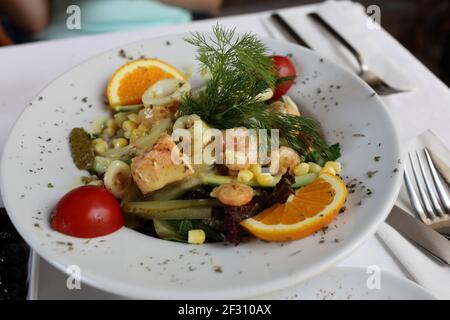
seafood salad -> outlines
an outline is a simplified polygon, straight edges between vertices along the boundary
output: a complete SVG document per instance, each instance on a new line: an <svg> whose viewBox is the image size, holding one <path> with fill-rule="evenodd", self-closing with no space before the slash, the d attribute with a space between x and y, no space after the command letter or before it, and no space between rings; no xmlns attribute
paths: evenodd
<svg viewBox="0 0 450 320"><path fill-rule="evenodd" d="M303 115L301 108L288 94L298 75L292 56L272 56L262 41L252 34L238 35L217 25L210 34L195 33L184 40L197 48L200 71L204 83L198 87L192 87L187 76L168 62L158 59L138 59L125 64L113 73L107 88L108 108L112 111L108 118L94 121L92 128L72 128L69 139L72 157L77 168L87 173L82 178L83 185L70 191L59 201L52 214L51 225L56 230L75 237L90 238L112 233L124 226L160 239L192 244L226 241L237 245L244 237L256 237L266 241L290 241L305 237L323 228L335 218L346 200L347 190L341 179L340 148L338 144L329 145L320 134L320 126L317 120Z"/></svg>

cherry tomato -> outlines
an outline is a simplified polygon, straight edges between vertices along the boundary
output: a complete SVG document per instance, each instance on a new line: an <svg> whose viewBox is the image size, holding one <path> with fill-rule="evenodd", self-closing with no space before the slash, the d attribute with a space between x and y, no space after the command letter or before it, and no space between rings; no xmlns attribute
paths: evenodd
<svg viewBox="0 0 450 320"><path fill-rule="evenodd" d="M89 238L103 236L111 233L121 228L124 224L124 219L119 204L113 195L105 189L94 186L82 186L70 191L61 198L52 214L51 225L53 229L65 234L81 238Z"/></svg>
<svg viewBox="0 0 450 320"><path fill-rule="evenodd" d="M277 82L281 82L275 86L273 99L277 99L281 98L284 94L286 94L293 84L296 76L296 70L294 65L291 60L287 57L283 56L272 56L273 61L275 65L277 76Z"/></svg>

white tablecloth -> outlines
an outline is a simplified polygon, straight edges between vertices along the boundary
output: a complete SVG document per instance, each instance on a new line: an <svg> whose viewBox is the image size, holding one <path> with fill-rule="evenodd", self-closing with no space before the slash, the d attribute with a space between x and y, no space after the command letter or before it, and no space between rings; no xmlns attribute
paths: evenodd
<svg viewBox="0 0 450 320"><path fill-rule="evenodd" d="M181 25L128 32L114 33L54 41L34 43L0 48L0 150L1 150L15 121L31 99L35 96L49 83L67 70L88 58L109 49L131 42L163 35L181 33L188 31L208 31L217 20L213 19ZM449 89L410 53L385 31L378 32L374 39L383 50L384 54L391 56L401 70L405 70L409 73L411 81L419 88L412 92L383 98L396 124L401 143L405 143L430 127L450 148L450 93ZM353 266L366 267L374 265L398 275L408 277L406 273L386 249L378 237L374 236L339 264L343 266ZM238 32L251 32L264 36L270 36L261 21L268 13L228 17L219 19L220 24L229 27L236 27Z"/></svg>

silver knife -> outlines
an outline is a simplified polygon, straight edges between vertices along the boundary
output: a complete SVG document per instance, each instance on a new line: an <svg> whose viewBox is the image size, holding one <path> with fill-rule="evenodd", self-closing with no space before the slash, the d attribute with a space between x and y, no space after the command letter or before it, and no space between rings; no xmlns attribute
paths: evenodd
<svg viewBox="0 0 450 320"><path fill-rule="evenodd" d="M421 247L430 253L444 263L450 265L450 241L443 236L402 209L395 205L387 219L386 222L395 229L403 236Z"/></svg>
<svg viewBox="0 0 450 320"><path fill-rule="evenodd" d="M290 25L280 14L276 13L275 13L271 15L272 19L277 22L278 25L296 42L300 45L310 49L313 49L306 42Z"/></svg>

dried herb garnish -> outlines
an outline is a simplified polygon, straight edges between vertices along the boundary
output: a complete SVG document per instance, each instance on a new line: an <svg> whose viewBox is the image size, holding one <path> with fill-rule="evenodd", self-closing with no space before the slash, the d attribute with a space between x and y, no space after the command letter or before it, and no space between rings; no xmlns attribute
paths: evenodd
<svg viewBox="0 0 450 320"><path fill-rule="evenodd" d="M378 174L378 171L369 171L366 173L368 178L372 178L377 172Z"/></svg>

